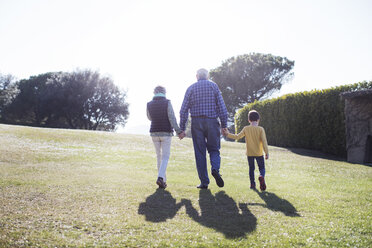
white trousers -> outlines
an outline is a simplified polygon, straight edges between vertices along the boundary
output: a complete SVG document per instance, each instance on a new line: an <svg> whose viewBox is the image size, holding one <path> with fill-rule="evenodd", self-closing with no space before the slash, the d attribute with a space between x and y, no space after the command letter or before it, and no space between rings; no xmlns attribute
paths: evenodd
<svg viewBox="0 0 372 248"><path fill-rule="evenodd" d="M152 136L152 140L154 144L157 156L158 177L162 177L164 182L166 182L166 170L170 155L170 150L172 137L170 136Z"/></svg>

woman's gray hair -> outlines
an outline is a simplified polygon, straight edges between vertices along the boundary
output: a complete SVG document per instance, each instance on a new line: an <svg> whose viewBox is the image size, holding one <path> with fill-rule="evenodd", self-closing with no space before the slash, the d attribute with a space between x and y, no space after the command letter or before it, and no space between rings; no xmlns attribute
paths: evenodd
<svg viewBox="0 0 372 248"><path fill-rule="evenodd" d="M207 70L203 68L202 68L198 70L196 75L198 80L207 80L209 78L209 74L208 70Z"/></svg>
<svg viewBox="0 0 372 248"><path fill-rule="evenodd" d="M163 93L161 94L166 94L166 90L165 87L161 86L157 86L156 88L155 86L154 93L154 94Z"/></svg>

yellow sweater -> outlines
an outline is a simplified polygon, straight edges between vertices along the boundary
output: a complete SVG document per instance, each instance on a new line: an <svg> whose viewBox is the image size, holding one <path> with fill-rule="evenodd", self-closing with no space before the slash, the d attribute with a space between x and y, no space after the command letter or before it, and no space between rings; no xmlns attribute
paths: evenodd
<svg viewBox="0 0 372 248"><path fill-rule="evenodd" d="M265 154L268 154L268 148L266 136L265 132L263 127L248 125L250 126L245 126L239 134L235 135L236 134L231 134L229 133L227 137L232 139L236 139L237 140L243 138L241 137L245 137L246 147L247 150L246 153L247 156L263 156L263 149L265 152Z"/></svg>

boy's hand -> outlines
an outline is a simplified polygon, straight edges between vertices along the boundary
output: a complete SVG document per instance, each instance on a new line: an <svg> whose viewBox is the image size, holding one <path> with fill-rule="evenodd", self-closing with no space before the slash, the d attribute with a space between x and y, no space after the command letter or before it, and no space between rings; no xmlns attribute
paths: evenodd
<svg viewBox="0 0 372 248"><path fill-rule="evenodd" d="M269 155L267 154L265 154L265 158L266 160L269 159Z"/></svg>

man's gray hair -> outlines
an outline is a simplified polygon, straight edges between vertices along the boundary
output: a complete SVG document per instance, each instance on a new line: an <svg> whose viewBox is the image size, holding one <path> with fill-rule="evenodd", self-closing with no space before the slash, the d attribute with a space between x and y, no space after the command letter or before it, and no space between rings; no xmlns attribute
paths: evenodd
<svg viewBox="0 0 372 248"><path fill-rule="evenodd" d="M196 75L198 80L207 80L209 78L209 74L208 70L207 70L203 68L202 68L198 70Z"/></svg>
<svg viewBox="0 0 372 248"><path fill-rule="evenodd" d="M154 94L163 93L161 94L166 94L166 90L165 87L161 86L157 86L156 88L155 86L154 93Z"/></svg>

